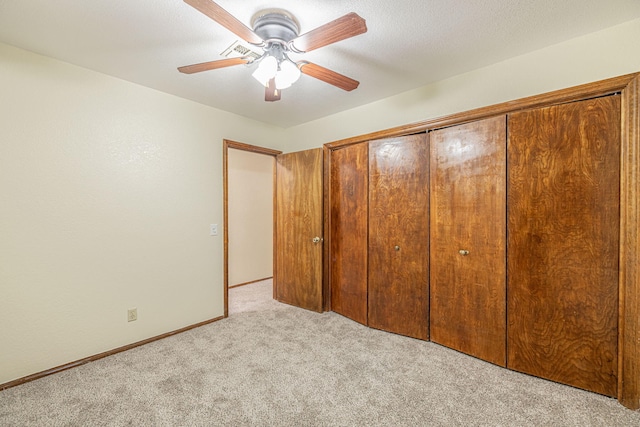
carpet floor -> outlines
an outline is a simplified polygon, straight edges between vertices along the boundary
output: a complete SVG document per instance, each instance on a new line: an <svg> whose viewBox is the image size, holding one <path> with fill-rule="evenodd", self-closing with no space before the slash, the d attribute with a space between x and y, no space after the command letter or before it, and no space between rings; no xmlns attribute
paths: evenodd
<svg viewBox="0 0 640 427"><path fill-rule="evenodd" d="M231 289L230 318L211 324L35 381L0 392L0 426L513 426L640 426L640 413L625 409L614 399L510 371L429 342L420 341L364 327L335 313L318 314L278 303L271 299L271 282L267 281Z"/></svg>

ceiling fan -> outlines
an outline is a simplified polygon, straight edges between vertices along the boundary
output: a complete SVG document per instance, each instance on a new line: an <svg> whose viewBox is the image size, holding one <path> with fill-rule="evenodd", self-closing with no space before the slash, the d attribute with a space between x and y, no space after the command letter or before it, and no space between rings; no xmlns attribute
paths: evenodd
<svg viewBox="0 0 640 427"><path fill-rule="evenodd" d="M268 10L256 15L252 23L253 31L212 0L183 0L188 4L229 30L248 43L263 49L263 55L256 59L250 56L224 59L179 67L180 72L189 74L237 65L258 62L259 65L252 76L265 86L265 101L276 101L281 99L281 90L289 87L299 78L301 73L305 74L347 91L357 89L359 82L329 69L306 61L293 62L287 53L305 53L348 38L367 32L365 20L355 13L350 13L299 36L299 26L293 16L282 10Z"/></svg>

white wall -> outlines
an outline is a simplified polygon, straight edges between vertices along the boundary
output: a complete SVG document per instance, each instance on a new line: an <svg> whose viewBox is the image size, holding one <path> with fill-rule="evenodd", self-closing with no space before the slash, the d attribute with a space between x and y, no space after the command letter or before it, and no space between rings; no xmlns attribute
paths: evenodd
<svg viewBox="0 0 640 427"><path fill-rule="evenodd" d="M228 184L229 280L230 286L249 282L273 276L273 188L274 160L272 156L233 149L228 149Z"/></svg>
<svg viewBox="0 0 640 427"><path fill-rule="evenodd" d="M441 81L360 107L311 122L287 129L285 135L286 144L285 151L289 152L318 147L325 143L460 112L626 74L640 71L640 18L617 26L571 40Z"/></svg>
<svg viewBox="0 0 640 427"><path fill-rule="evenodd" d="M0 44L0 384L11 380L222 315L223 311L223 236L209 237L209 223L222 224L222 142L224 138L278 149L282 130L81 68ZM127 308L138 308L138 321L127 323Z"/></svg>

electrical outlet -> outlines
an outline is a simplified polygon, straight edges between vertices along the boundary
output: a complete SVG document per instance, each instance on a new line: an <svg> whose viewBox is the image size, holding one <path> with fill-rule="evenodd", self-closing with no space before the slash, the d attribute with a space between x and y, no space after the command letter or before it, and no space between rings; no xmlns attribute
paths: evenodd
<svg viewBox="0 0 640 427"><path fill-rule="evenodd" d="M135 321L137 320L137 308L133 308L128 310L128 322Z"/></svg>
<svg viewBox="0 0 640 427"><path fill-rule="evenodd" d="M210 224L210 235L213 236L217 236L218 234L218 224Z"/></svg>

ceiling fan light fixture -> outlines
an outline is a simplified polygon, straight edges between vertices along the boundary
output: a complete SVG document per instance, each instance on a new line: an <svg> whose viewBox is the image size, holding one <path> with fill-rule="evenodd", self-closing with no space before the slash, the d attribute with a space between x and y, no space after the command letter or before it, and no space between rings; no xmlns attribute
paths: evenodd
<svg viewBox="0 0 640 427"><path fill-rule="evenodd" d="M279 9L268 9L256 13L252 19L252 28L249 28L213 0L183 0L188 4L225 28L249 44L263 49L264 53L251 55L251 48L233 49L244 55L239 58L229 58L179 67L178 71L189 74L242 64L258 65L252 75L265 89L265 101L276 101L280 99L281 90L289 87L299 79L302 73L323 81L347 91L351 91L358 87L358 82L329 69L304 61L294 62L286 54L291 52L301 54L365 33L367 29L365 20L353 12L347 14L301 35L299 33L299 23L289 12Z"/></svg>
<svg viewBox="0 0 640 427"><path fill-rule="evenodd" d="M289 59L284 59L280 64L280 68L275 77L276 88L280 90L288 88L300 78L301 72L297 65Z"/></svg>
<svg viewBox="0 0 640 427"><path fill-rule="evenodd" d="M268 85L269 80L275 77L278 71L278 61L274 56L266 55L260 62L257 69L252 73L252 76L265 87Z"/></svg>

